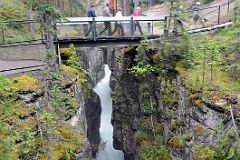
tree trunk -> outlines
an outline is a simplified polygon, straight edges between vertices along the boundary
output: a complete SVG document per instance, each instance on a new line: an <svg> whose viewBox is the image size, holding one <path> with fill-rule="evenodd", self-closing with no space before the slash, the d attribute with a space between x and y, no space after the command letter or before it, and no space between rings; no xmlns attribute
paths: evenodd
<svg viewBox="0 0 240 160"><path fill-rule="evenodd" d="M172 18L173 14L172 16L173 6L174 2L171 0L170 9L170 15L168 21L168 33L170 33L171 24Z"/></svg>

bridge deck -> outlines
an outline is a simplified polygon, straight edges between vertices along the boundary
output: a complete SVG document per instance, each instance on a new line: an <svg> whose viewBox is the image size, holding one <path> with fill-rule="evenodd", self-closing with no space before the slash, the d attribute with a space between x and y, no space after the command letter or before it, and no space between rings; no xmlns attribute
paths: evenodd
<svg viewBox="0 0 240 160"><path fill-rule="evenodd" d="M125 36L123 37L100 37L95 39L95 40L92 38L75 38L59 39L55 42L58 43L60 48L64 48L69 47L70 44L74 44L77 47L86 47L101 46L118 45L124 45L135 44L139 42L143 37L142 36L138 36L130 37ZM160 35L150 35L146 37L149 39L153 39L160 38Z"/></svg>

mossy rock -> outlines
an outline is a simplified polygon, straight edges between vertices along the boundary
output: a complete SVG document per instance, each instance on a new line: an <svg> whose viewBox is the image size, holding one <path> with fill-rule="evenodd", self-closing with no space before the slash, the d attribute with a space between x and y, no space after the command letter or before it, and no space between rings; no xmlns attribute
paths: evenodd
<svg viewBox="0 0 240 160"><path fill-rule="evenodd" d="M131 54L132 52L136 52L136 47L127 47L124 49L124 53L127 54Z"/></svg>
<svg viewBox="0 0 240 160"><path fill-rule="evenodd" d="M192 140L193 136L191 133L187 133L183 135L184 140L188 142Z"/></svg>
<svg viewBox="0 0 240 160"><path fill-rule="evenodd" d="M198 136L201 136L205 134L208 130L207 128L206 128L201 125L197 125L194 129L194 133Z"/></svg>
<svg viewBox="0 0 240 160"><path fill-rule="evenodd" d="M179 74L180 72L181 77L185 78L189 78L188 73L188 68L191 66L187 65L189 64L183 61L181 61L177 63L176 62L175 69Z"/></svg>
<svg viewBox="0 0 240 160"><path fill-rule="evenodd" d="M69 66L62 64L60 65L60 69L62 69L66 74L70 76L74 76L78 75L80 71L78 70L80 69L77 69L74 67Z"/></svg>
<svg viewBox="0 0 240 160"><path fill-rule="evenodd" d="M152 58L154 62L155 63L159 63L161 59L161 53L157 53L153 55Z"/></svg>
<svg viewBox="0 0 240 160"><path fill-rule="evenodd" d="M178 148L179 149L184 148L184 137L181 135L177 135L175 136L174 136L168 141L169 145L173 147L174 148Z"/></svg>
<svg viewBox="0 0 240 160"><path fill-rule="evenodd" d="M171 122L170 126L170 130L174 130L181 126L184 126L184 122L181 120L175 120Z"/></svg>
<svg viewBox="0 0 240 160"><path fill-rule="evenodd" d="M141 130L138 130L135 134L135 138L137 143L141 144L142 143L148 139L147 133Z"/></svg>
<svg viewBox="0 0 240 160"><path fill-rule="evenodd" d="M37 90L42 88L43 86L43 84L36 78L30 76L26 74L24 74L18 77L13 78L13 85L12 83L11 88L13 91L20 92L32 92L37 91Z"/></svg>
<svg viewBox="0 0 240 160"><path fill-rule="evenodd" d="M194 106L198 108L201 108L203 104L203 101L200 99L198 99L194 101Z"/></svg>
<svg viewBox="0 0 240 160"><path fill-rule="evenodd" d="M200 160L213 160L214 158L214 149L213 151L210 147L198 145L196 145L192 147L193 155L195 158L195 159Z"/></svg>

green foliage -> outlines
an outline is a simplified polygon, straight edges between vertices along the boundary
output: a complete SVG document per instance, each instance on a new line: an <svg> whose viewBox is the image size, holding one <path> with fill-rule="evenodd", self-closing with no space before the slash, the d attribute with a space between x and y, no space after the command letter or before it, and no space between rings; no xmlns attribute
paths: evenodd
<svg viewBox="0 0 240 160"><path fill-rule="evenodd" d="M55 110L58 114L60 117L67 118L77 112L77 107L76 103L73 99L69 94L63 92L59 86L54 86L51 91L52 99L50 102L51 106L55 108Z"/></svg>
<svg viewBox="0 0 240 160"><path fill-rule="evenodd" d="M161 93L163 94L163 98L164 102L165 102L170 106L168 107L172 107L177 106L178 102L178 91L177 87L171 84L170 85L170 81L167 81L167 85L166 88L161 89Z"/></svg>
<svg viewBox="0 0 240 160"><path fill-rule="evenodd" d="M135 56L134 60L136 63L130 70L129 68L130 73L137 77L139 76L143 76L150 75L155 70L153 66L150 63L149 65L150 60L149 56L156 48L155 44L153 42L149 41L145 38L140 42L140 45L136 48L137 54Z"/></svg>
<svg viewBox="0 0 240 160"><path fill-rule="evenodd" d="M32 132L29 128L25 128L21 131L20 136L22 141L21 146L21 152L22 154L26 154L30 152L33 148L32 148L34 145L33 140L34 142L34 137Z"/></svg>
<svg viewBox="0 0 240 160"><path fill-rule="evenodd" d="M40 18L46 14L49 16L53 17L55 19L59 19L61 16L60 12L61 11L57 10L52 1L48 0L30 0L30 4L31 2L33 6L33 9L37 12L38 18L42 19Z"/></svg>
<svg viewBox="0 0 240 160"><path fill-rule="evenodd" d="M184 80L185 85L189 88L193 88L197 90L202 91L204 97L208 97L209 101L215 102L225 97L223 95L234 94L238 94L240 90L239 79L239 68L240 58L238 49L240 44L237 35L239 28L234 26L209 35L207 34L197 35L191 38L194 40L186 47L186 53L184 59L181 63L177 63L176 69L181 75ZM196 100L195 102L201 106L201 100Z"/></svg>
<svg viewBox="0 0 240 160"><path fill-rule="evenodd" d="M89 74L90 73L86 70L82 68L81 68L78 55L77 56L76 50L73 44L70 44L69 48L65 49L61 49L61 56L63 56L66 61L66 65L62 65L61 68L67 72L67 74L73 75L73 74L77 75L77 79L79 83L79 84L84 85L86 84L87 80L86 78Z"/></svg>
<svg viewBox="0 0 240 160"><path fill-rule="evenodd" d="M77 153L76 155L75 150L68 148L67 148L64 153L63 158L62 156L61 160L70 160L77 159Z"/></svg>
<svg viewBox="0 0 240 160"><path fill-rule="evenodd" d="M184 143L185 145L184 138L182 135L176 135L178 136L174 136L167 142L174 148L180 148L178 149L184 148Z"/></svg>
<svg viewBox="0 0 240 160"><path fill-rule="evenodd" d="M142 152L141 156L143 160L170 160L169 154L167 149L165 145L164 144L163 139L164 138L159 135L157 135L157 137L151 142L153 143L144 143L142 149L141 154Z"/></svg>
<svg viewBox="0 0 240 160"><path fill-rule="evenodd" d="M0 159L9 160L17 160L18 158L17 149L17 145L16 147L15 141L17 140L18 136L17 132L13 131L12 130L10 126L6 123L2 122L0 122L0 155Z"/></svg>
<svg viewBox="0 0 240 160"><path fill-rule="evenodd" d="M0 19L7 20L19 20L26 19L27 15L27 13L26 6L20 1L15 1L14 3L10 0L1 0L0 17Z"/></svg>
<svg viewBox="0 0 240 160"><path fill-rule="evenodd" d="M134 76L138 77L139 76L143 76L149 74L154 71L154 67L148 64L146 65L141 67L139 66L135 66L130 69L130 71Z"/></svg>
<svg viewBox="0 0 240 160"><path fill-rule="evenodd" d="M67 60L67 65L71 66L75 68L79 68L80 66L79 59L76 53L76 50L73 44L70 44L68 52L69 58Z"/></svg>
<svg viewBox="0 0 240 160"><path fill-rule="evenodd" d="M43 71L43 74L48 78L46 79L50 81L54 84L60 84L61 80L62 82L63 76L54 70L52 69L48 69L50 70Z"/></svg>
<svg viewBox="0 0 240 160"><path fill-rule="evenodd" d="M214 155L214 150L213 152L212 148L206 146L196 145L195 144L192 149L194 157L199 160L213 160L214 158L213 159Z"/></svg>
<svg viewBox="0 0 240 160"><path fill-rule="evenodd" d="M226 133L224 137L222 137L218 144L214 147L214 152L215 150L214 157L215 159L228 160L232 160L239 159L240 157L240 151L239 147L240 142L239 139L235 139L238 137L235 135L239 133L236 133L235 129L232 128Z"/></svg>
<svg viewBox="0 0 240 160"><path fill-rule="evenodd" d="M227 67L226 70L227 74L234 79L238 81L240 80L240 64L232 64L232 65Z"/></svg>
<svg viewBox="0 0 240 160"><path fill-rule="evenodd" d="M10 86L12 82L13 81L8 78L4 76L1 76L0 74L0 101L2 97L2 96L7 92L10 90Z"/></svg>

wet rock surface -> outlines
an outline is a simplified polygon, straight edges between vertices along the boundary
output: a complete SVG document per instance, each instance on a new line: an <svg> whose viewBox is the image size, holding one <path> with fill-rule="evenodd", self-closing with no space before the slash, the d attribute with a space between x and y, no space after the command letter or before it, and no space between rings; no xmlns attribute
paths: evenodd
<svg viewBox="0 0 240 160"><path fill-rule="evenodd" d="M152 83L151 94L154 94L153 104L156 104L158 113L154 118L160 125L166 146L167 146L171 157L171 159L188 160L196 159L193 154L192 147L200 145L205 146L210 146L216 144L232 127L232 122L228 110L223 110L215 104L206 102L206 99L202 99L200 104L197 105L189 99L189 91L184 86L181 81L181 77L177 76L171 80L170 86L174 88L174 92L171 96L171 100L176 99L173 105L169 105L164 98L166 96L162 90L169 87L164 80L160 81L156 78L149 83ZM125 48L116 48L112 56L113 56L110 66L112 71L111 85L113 90L113 103L112 124L114 129L114 133L113 137L114 141L114 148L124 151L125 160L140 160L140 147L136 141L135 134L139 129L140 124L139 123L144 116L141 109L139 91L140 82L128 72L128 68L132 66L134 54L125 54ZM181 147L172 146L173 144L169 143L173 138L179 136L186 137ZM230 101L234 104L236 101L233 96Z"/></svg>

